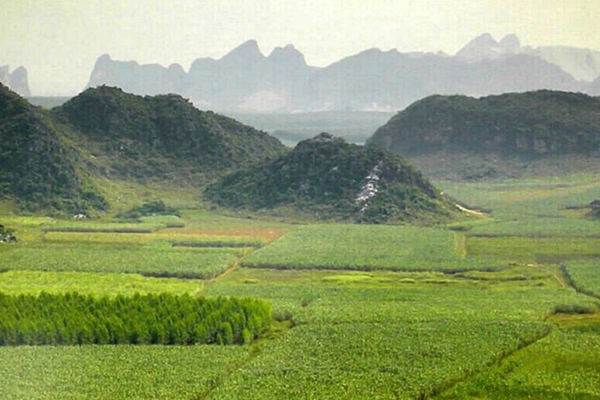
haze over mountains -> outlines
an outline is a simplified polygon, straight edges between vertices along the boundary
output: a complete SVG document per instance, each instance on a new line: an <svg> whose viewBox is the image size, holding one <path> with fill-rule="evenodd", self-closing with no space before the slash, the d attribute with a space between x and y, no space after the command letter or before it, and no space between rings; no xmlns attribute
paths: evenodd
<svg viewBox="0 0 600 400"><path fill-rule="evenodd" d="M515 35L509 35L498 42L488 33L474 39L453 56L442 53L403 53L393 50L368 49L322 68L307 65L303 55L292 45L276 48L267 56L262 54L255 40L247 41L219 59L199 58L193 62L187 73L178 63L166 67L156 64L141 65L133 61L118 61L105 54L98 59L90 77L88 88L106 84L120 87L127 91L142 95L176 93L190 98L194 104L204 109L241 112L302 112L339 110L354 111L389 111L403 108L414 101L432 94L462 94L475 96L546 89L584 92L594 94L600 91L600 52L593 50L554 46L538 47L523 47Z"/></svg>
<svg viewBox="0 0 600 400"><path fill-rule="evenodd" d="M22 65L11 72L8 65L3 65L5 66L0 66L0 83L6 86L15 92L23 96L29 96L31 95L28 82L27 71Z"/></svg>

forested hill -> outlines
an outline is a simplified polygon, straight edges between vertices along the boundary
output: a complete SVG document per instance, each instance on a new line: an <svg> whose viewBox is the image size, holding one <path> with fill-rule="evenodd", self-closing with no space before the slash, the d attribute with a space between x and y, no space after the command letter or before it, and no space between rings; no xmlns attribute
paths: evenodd
<svg viewBox="0 0 600 400"><path fill-rule="evenodd" d="M210 176L215 176L227 170L247 165L267 157L278 155L285 148L278 140L264 133L230 118L210 112L204 112L197 109L187 100L177 95L138 96L126 93L117 88L103 86L95 89L89 89L59 107L52 110L52 114L60 121L70 124L85 136L85 143L95 152L105 156L110 160L110 166L123 176L148 177L172 176L174 167Z"/></svg>
<svg viewBox="0 0 600 400"><path fill-rule="evenodd" d="M218 114L199 111L186 100L176 95L142 97L128 94L116 88L103 87L87 90L61 106L49 111L33 106L4 86L0 86L0 199L13 200L18 209L33 211L40 210L76 213L92 209L101 210L111 206L104 200L95 182L99 176L144 182L166 182L197 187L201 187L230 171L282 153L285 147L276 139L260 131Z"/></svg>
<svg viewBox="0 0 600 400"><path fill-rule="evenodd" d="M506 94L479 98L460 96L430 96L413 104L393 117L388 123L378 129L368 142L407 156L439 150L482 152L493 152L501 154L515 154L541 156L571 153L594 154L600 152L600 98L577 93L544 90L532 92Z"/></svg>
<svg viewBox="0 0 600 400"><path fill-rule="evenodd" d="M61 133L46 113L30 105L27 101L0 84L0 199L11 198L20 209L32 211L40 208L65 210L73 212L90 208L103 209L106 205L103 198L97 194L92 183L77 171L77 152L63 144L60 138Z"/></svg>
<svg viewBox="0 0 600 400"><path fill-rule="evenodd" d="M382 149L349 144L326 133L322 133L314 138L300 142L292 151L275 159L229 174L207 189L206 196L212 201L224 207L271 211L290 207L301 213L322 219L352 219L365 222L387 222L411 220L438 220L450 217L456 208L441 197L439 193L419 172L400 157Z"/></svg>

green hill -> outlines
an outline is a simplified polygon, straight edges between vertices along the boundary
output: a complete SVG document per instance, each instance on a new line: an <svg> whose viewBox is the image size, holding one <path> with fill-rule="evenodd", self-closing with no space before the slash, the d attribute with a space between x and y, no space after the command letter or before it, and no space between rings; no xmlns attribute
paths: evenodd
<svg viewBox="0 0 600 400"><path fill-rule="evenodd" d="M276 139L230 118L213 113L198 110L190 102L178 95L138 96L126 93L117 88L103 86L98 88L86 90L63 105L52 110L52 115L57 119L74 127L83 135L83 143L96 159L104 159L104 165L121 176L142 179L173 179L191 182L220 175L225 171L241 167L268 157L278 155L283 149L283 145Z"/></svg>
<svg viewBox="0 0 600 400"><path fill-rule="evenodd" d="M556 160L555 165L564 165L578 170L585 169L589 162L600 158L600 98L577 93L542 90L534 92L505 94L480 98L461 96L431 96L417 102L395 115L391 120L376 131L367 143L378 145L408 157L428 175L439 177L459 170L463 177L471 176L476 177L530 174L539 174L553 170L546 160Z"/></svg>
<svg viewBox="0 0 600 400"><path fill-rule="evenodd" d="M106 206L104 199L99 195L90 181L77 171L78 153L62 142L60 133L53 122L46 113L32 106L22 98L0 84L0 197L13 199L20 209L31 211L42 209L62 210L72 212L79 212L90 208L103 210Z"/></svg>
<svg viewBox="0 0 600 400"><path fill-rule="evenodd" d="M291 208L308 216L329 219L353 219L365 222L388 222L412 220L437 220L450 217L455 210L421 174L400 157L382 149L349 144L326 133L322 133L314 138L300 142L292 151L274 160L266 161L245 169L231 173L207 188L206 195L208 199L222 206L275 212L279 209Z"/></svg>
<svg viewBox="0 0 600 400"><path fill-rule="evenodd" d="M49 111L33 106L4 86L0 86L0 198L12 200L20 210L76 213L106 209L110 206L98 190L98 178L146 183L152 185L164 183L188 187L200 188L227 172L279 154L285 149L278 140L232 119L212 113L197 110L186 99L172 95L141 97L125 93L119 89L104 87L87 90L61 106Z"/></svg>

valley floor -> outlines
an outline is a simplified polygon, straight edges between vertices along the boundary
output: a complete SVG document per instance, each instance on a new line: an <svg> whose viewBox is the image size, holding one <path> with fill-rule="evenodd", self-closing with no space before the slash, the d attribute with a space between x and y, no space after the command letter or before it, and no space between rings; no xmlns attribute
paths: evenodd
<svg viewBox="0 0 600 400"><path fill-rule="evenodd" d="M0 292L10 295L60 294L74 291L94 297L162 293L214 296L259 297L273 306L272 326L248 345L124 345L0 346L0 398L9 399L364 399L600 399L600 221L587 219L585 205L600 197L600 180L598 175L579 175L571 177L463 184L439 182L444 191L468 205L492 211L490 215L470 217L461 222L436 228L330 224L300 224L254 216L226 217L199 210L183 209L181 217L152 217L126 226L113 220L76 222L39 217L0 216L0 224L13 228L19 242L0 245Z"/></svg>

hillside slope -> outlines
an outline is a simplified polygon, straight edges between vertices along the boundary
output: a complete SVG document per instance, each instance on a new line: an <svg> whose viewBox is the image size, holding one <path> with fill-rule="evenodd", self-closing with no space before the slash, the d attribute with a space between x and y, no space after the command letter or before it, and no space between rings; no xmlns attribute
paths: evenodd
<svg viewBox="0 0 600 400"><path fill-rule="evenodd" d="M76 213L107 209L111 205L99 194L107 191L93 182L109 182L118 186L121 182L131 186L140 183L151 190L163 184L196 190L228 172L280 154L285 149L278 140L232 119L209 112L199 111L183 98L174 95L141 97L125 93L119 89L103 87L86 91L50 112L34 106L4 86L0 86L0 198L14 201L19 210Z"/></svg>
<svg viewBox="0 0 600 400"><path fill-rule="evenodd" d="M104 209L106 205L104 200L96 191L91 183L78 173L76 165L77 153L60 140L60 133L46 113L34 107L4 86L0 84L0 197L13 199L19 208L30 211L42 209L61 210L72 212L81 212L88 209Z"/></svg>
<svg viewBox="0 0 600 400"><path fill-rule="evenodd" d="M279 209L289 207L309 216L323 219L352 219L365 222L387 222L411 220L422 221L443 219L451 216L456 209L442 198L437 190L403 159L385 150L349 144L326 133L322 133L314 138L300 142L291 152L280 157L228 175L207 189L206 194L209 200L226 207L273 211Z"/></svg>
<svg viewBox="0 0 600 400"><path fill-rule="evenodd" d="M83 135L83 144L97 159L102 158L112 171L123 177L131 177L141 179L168 179L191 178L201 176L214 177L228 170L241 167L268 157L278 155L283 149L283 145L276 139L262 132L231 119L211 112L204 112L197 109L189 102L178 95L138 96L126 93L120 89L105 86L94 89L88 89L51 112L56 119L72 126Z"/></svg>
<svg viewBox="0 0 600 400"><path fill-rule="evenodd" d="M515 93L479 98L460 96L432 96L417 102L395 115L391 120L376 131L367 143L381 146L406 156L420 166L419 160L429 155L440 160L435 154L442 153L451 158L457 154L466 154L491 157L500 160L518 159L528 161L538 161L568 157L573 158L582 157L592 159L600 157L600 99L582 94L544 90L535 92ZM455 157L453 168L461 168L461 161ZM497 167L502 168L502 162Z"/></svg>

